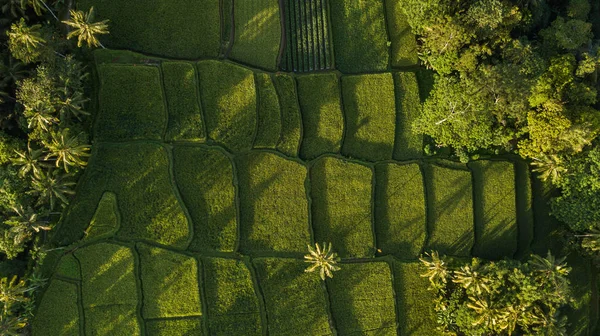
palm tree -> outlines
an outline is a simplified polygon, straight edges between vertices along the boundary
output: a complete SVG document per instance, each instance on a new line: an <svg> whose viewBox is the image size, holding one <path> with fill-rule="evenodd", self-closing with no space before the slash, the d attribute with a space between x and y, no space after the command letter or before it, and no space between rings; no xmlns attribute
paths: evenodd
<svg viewBox="0 0 600 336"><path fill-rule="evenodd" d="M470 265L466 265L455 271L454 272L455 277L452 281L461 285L464 289L468 290L470 289L474 291L477 295L481 295L484 291L490 294L491 290L489 286L490 282L491 282L489 278L477 271L478 267L477 266L471 267Z"/></svg>
<svg viewBox="0 0 600 336"><path fill-rule="evenodd" d="M43 170L39 170L37 174L34 174L32 181L32 185L33 189L30 193L39 197L38 201L38 205L45 204L49 204L52 211L55 207L56 201L59 200L63 206L69 203L68 199L68 195L73 195L74 193L71 187L75 185L75 182L69 181L67 176L56 171L50 171L45 174Z"/></svg>
<svg viewBox="0 0 600 336"><path fill-rule="evenodd" d="M441 282L441 283L446 284L448 276L449 275L447 265L443 258L440 258L437 251L433 251L430 253L425 252L425 257L422 256L418 259L423 263L427 270L425 273L421 274L421 277L428 277L430 282L434 287Z"/></svg>
<svg viewBox="0 0 600 336"><path fill-rule="evenodd" d="M26 68L24 64L16 59L9 55L7 63L3 62L0 62L0 78L2 78L6 84L15 83L27 77L29 73L28 69Z"/></svg>
<svg viewBox="0 0 600 336"><path fill-rule="evenodd" d="M45 101L40 101L32 108L25 107L24 114L28 121L28 128L34 130L39 130L44 132L48 132L51 125L59 122L59 119L52 115L56 112L53 106L49 104Z"/></svg>
<svg viewBox="0 0 600 336"><path fill-rule="evenodd" d="M11 160L13 164L22 166L19 171L19 175L22 177L29 173L37 174L40 170L45 164L41 162L43 153L42 149L36 149L32 150L28 145L27 152L15 151L17 157Z"/></svg>
<svg viewBox="0 0 600 336"><path fill-rule="evenodd" d="M44 8L49 11L54 18L58 21L59 21L58 17L57 17L48 5L42 0L19 0L21 1L21 5L23 8L27 5L28 5L33 8L37 16L41 16L44 9Z"/></svg>
<svg viewBox="0 0 600 336"><path fill-rule="evenodd" d="M78 36L78 42L77 46L81 47L84 42L87 43L88 47L96 46L100 46L105 49L95 35L109 34L107 22L110 20L105 20L98 22L94 22L94 8L92 6L86 15L83 11L79 11L70 10L71 20L62 22L74 28L67 36L68 39Z"/></svg>
<svg viewBox="0 0 600 336"><path fill-rule="evenodd" d="M38 24L32 26L28 26L22 17L19 22L11 25L11 29L7 33L9 40L9 48L14 57L28 63L36 61L41 53L41 48L46 42L42 36L40 30L42 25Z"/></svg>
<svg viewBox="0 0 600 336"><path fill-rule="evenodd" d="M37 234L41 230L46 231L52 229L47 225L48 221L41 219L44 216L37 213L30 207L25 208L21 205L17 205L19 206L13 207L13 211L17 214L13 216L4 222L6 224L15 227L21 227L25 228L28 232L35 231Z"/></svg>
<svg viewBox="0 0 600 336"><path fill-rule="evenodd" d="M583 247L591 251L596 252L600 251L600 230L596 228L593 228L590 232L582 235L577 235L575 236L583 238L582 243L582 247Z"/></svg>
<svg viewBox="0 0 600 336"><path fill-rule="evenodd" d="M309 254L304 256L305 262L314 263L306 269L305 272L312 272L319 269L321 279L324 280L326 276L332 278L333 276L333 271L341 270L336 264L339 260L336 253L331 252L332 244L323 243L323 250L317 242L314 249L309 245L307 245Z"/></svg>
<svg viewBox="0 0 600 336"><path fill-rule="evenodd" d="M90 115L90 113L82 109L84 105L89 99L85 97L83 93L79 91L77 91L70 96L65 98L59 102L60 106L60 111L61 119L64 120L71 117L75 118L81 121L81 115Z"/></svg>
<svg viewBox="0 0 600 336"><path fill-rule="evenodd" d="M554 184L560 179L562 173L566 173L567 169L562 166L562 160L559 155L553 154L549 154L541 153L538 157L534 158L534 162L531 164L537 167L532 171L541 173L540 178L545 182L549 177Z"/></svg>
<svg viewBox="0 0 600 336"><path fill-rule="evenodd" d="M21 4L21 0L6 0L3 4L1 8L0 8L2 13L5 14L10 13L13 18L18 18L24 16L25 13L23 8Z"/></svg>
<svg viewBox="0 0 600 336"><path fill-rule="evenodd" d="M7 278L0 278L0 303L2 306L2 316L7 317L9 316L13 305L19 303L23 303L29 299L24 295L27 291L27 287L25 281L21 280L17 281L17 277L16 275L11 278L10 282Z"/></svg>
<svg viewBox="0 0 600 336"><path fill-rule="evenodd" d="M69 136L69 129L63 129L60 133L52 132L51 135L51 141L43 143L48 148L49 152L44 159L47 160L55 158L57 168L62 164L65 171L68 172L69 166L82 167L88 164L82 158L89 156L90 145L81 144L77 136Z"/></svg>

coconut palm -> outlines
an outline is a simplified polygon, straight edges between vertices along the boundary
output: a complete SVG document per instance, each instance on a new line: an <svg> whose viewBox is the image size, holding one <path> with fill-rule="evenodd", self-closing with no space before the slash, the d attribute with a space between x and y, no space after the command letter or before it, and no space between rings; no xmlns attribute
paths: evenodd
<svg viewBox="0 0 600 336"><path fill-rule="evenodd" d="M14 57L27 63L35 62L41 54L41 49L46 42L42 36L40 30L42 26L38 24L32 26L28 26L22 17L19 22L12 24L10 29L7 33L9 40L8 42L10 51Z"/></svg>
<svg viewBox="0 0 600 336"><path fill-rule="evenodd" d="M107 22L110 20L105 20L98 22L94 22L94 8L92 6L87 14L79 10L76 11L72 10L70 12L71 16L71 20L63 21L62 22L74 28L67 36L68 39L75 37L78 37L78 47L82 46L84 42L90 47L95 47L100 46L105 49L98 39L96 35L109 34Z"/></svg>
<svg viewBox="0 0 600 336"><path fill-rule="evenodd" d="M7 84L15 83L27 77L29 73L28 69L26 68L24 64L16 59L9 55L7 62L0 62L0 78Z"/></svg>
<svg viewBox="0 0 600 336"><path fill-rule="evenodd" d="M491 291L490 286L491 280L487 277L479 272L477 266L466 265L457 270L453 272L455 277L452 281L460 285L467 290L471 290L479 296L485 292L490 293Z"/></svg>
<svg viewBox="0 0 600 336"><path fill-rule="evenodd" d="M562 160L559 155L553 154L546 154L542 153L537 157L533 159L532 165L537 166L532 171L541 173L540 178L545 181L550 178L553 183L557 182L560 178L562 174L567 172L567 169L562 166Z"/></svg>
<svg viewBox="0 0 600 336"><path fill-rule="evenodd" d="M69 203L68 196L75 194L71 187L75 185L75 182L70 181L67 176L56 171L48 171L46 174L43 170L39 170L37 174L34 174L32 181L32 185L33 189L30 193L39 197L38 201L38 205L49 204L51 210L55 209L56 201L59 200L63 206Z"/></svg>
<svg viewBox="0 0 600 336"><path fill-rule="evenodd" d="M25 109L24 114L27 119L28 123L28 128L32 130L37 130L47 132L50 130L50 126L59 122L58 118L54 116L55 110L53 106L44 101L39 101L35 107L31 109L27 108Z"/></svg>
<svg viewBox="0 0 600 336"><path fill-rule="evenodd" d="M549 250L545 258L535 254L531 256L530 264L532 267L532 269L543 274L548 278L558 275L566 277L570 272L571 268L567 266L566 261L565 263L566 257L558 259L552 255Z"/></svg>
<svg viewBox="0 0 600 336"><path fill-rule="evenodd" d="M477 326L481 325L486 329L498 330L503 330L506 325L506 316L501 310L495 309L489 301L484 299L478 298L468 297L472 302L467 303L468 307L475 311L476 315L476 319L472 322L473 326Z"/></svg>
<svg viewBox="0 0 600 336"><path fill-rule="evenodd" d="M48 221L42 219L43 215L37 213L30 207L25 208L21 205L17 205L19 206L13 207L13 211L17 214L13 216L4 222L6 224L13 227L22 227L29 231L35 231L37 234L40 230L45 231L50 230L50 226L48 226Z"/></svg>
<svg viewBox="0 0 600 336"><path fill-rule="evenodd" d="M10 282L7 278L0 278L0 303L2 306L2 315L6 317L9 315L14 304L27 302L28 298L25 294L27 291L27 287L25 281L21 280L17 281L17 277L16 275L11 278Z"/></svg>
<svg viewBox="0 0 600 336"><path fill-rule="evenodd" d="M54 18L58 21L59 21L58 17L57 17L49 6L42 0L19 0L21 1L21 5L23 8L28 5L29 6L33 8L37 16L41 16L44 10L48 10Z"/></svg>
<svg viewBox="0 0 600 336"><path fill-rule="evenodd" d="M78 136L69 136L69 128L62 130L60 133L52 132L50 141L43 143L48 148L49 152L44 159L47 160L55 159L56 168L62 164L63 168L67 173L70 166L81 167L85 166L87 163L82 159L89 156L90 145L81 144Z"/></svg>
<svg viewBox="0 0 600 336"><path fill-rule="evenodd" d="M83 93L79 91L77 91L70 96L65 98L59 102L60 106L59 110L62 121L69 118L75 118L81 121L81 117L84 115L90 115L89 112L83 110L84 105L89 99L85 97Z"/></svg>
<svg viewBox="0 0 600 336"><path fill-rule="evenodd" d="M22 166L19 171L19 176L23 177L29 173L37 174L43 166L47 166L41 162L42 160L43 151L40 149L36 149L32 150L28 145L27 151L15 151L16 157L11 160L13 164L17 165Z"/></svg>
<svg viewBox="0 0 600 336"><path fill-rule="evenodd" d="M596 252L600 251L600 230L596 228L594 228L588 233L581 235L576 235L579 237L583 238L582 241L582 247L583 247L590 250L591 251Z"/></svg>
<svg viewBox="0 0 600 336"><path fill-rule="evenodd" d="M24 16L25 13L21 3L22 0L5 0L0 8L1 12L4 14L10 13L10 15L14 18L18 18Z"/></svg>
<svg viewBox="0 0 600 336"><path fill-rule="evenodd" d="M306 269L305 272L312 272L319 269L320 276L323 281L326 276L332 278L333 276L333 271L341 270L336 264L339 260L336 253L331 252L332 246L331 244L323 243L323 248L320 247L317 242L314 249L309 245L307 245L309 254L304 256L305 262L314 263Z"/></svg>
<svg viewBox="0 0 600 336"><path fill-rule="evenodd" d="M441 283L445 284L449 275L447 265L443 258L440 258L437 251L433 251L430 253L425 252L425 257L421 256L419 259L427 269L426 273L421 274L421 277L428 277L432 285L435 286L441 282Z"/></svg>

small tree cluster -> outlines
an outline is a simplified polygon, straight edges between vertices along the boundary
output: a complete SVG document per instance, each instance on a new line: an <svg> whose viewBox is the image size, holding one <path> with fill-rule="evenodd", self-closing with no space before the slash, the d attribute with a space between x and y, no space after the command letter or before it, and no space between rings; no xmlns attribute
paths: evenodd
<svg viewBox="0 0 600 336"><path fill-rule="evenodd" d="M557 259L549 253L545 258L533 254L526 263L513 260L493 261L488 262L475 258L469 263L450 261L433 251L420 258L424 270L421 276L429 278L432 290L436 293L435 309L440 327L443 331L467 335L566 335L566 317L561 314L561 310L570 300L569 282L567 276L570 271L563 259Z"/></svg>

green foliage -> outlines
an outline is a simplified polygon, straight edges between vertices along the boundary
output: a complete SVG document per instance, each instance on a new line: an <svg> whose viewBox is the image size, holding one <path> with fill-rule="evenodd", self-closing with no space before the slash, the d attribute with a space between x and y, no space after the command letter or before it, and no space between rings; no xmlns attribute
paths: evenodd
<svg viewBox="0 0 600 336"><path fill-rule="evenodd" d="M375 206L375 231L377 235L377 248L384 254L391 254L402 259L415 258L420 254L426 239L427 231L425 194L423 180L419 166L415 164L400 165L390 163L376 165Z"/></svg>
<svg viewBox="0 0 600 336"><path fill-rule="evenodd" d="M553 21L551 26L539 32L546 46L552 48L557 48L560 50L574 50L589 43L592 37L592 31L591 33L592 24L578 19L572 19L566 20L562 17L558 17L555 21Z"/></svg>
<svg viewBox="0 0 600 336"><path fill-rule="evenodd" d="M390 57L386 29L384 1L380 0L362 0L358 1L340 0L330 2L331 12L331 18L336 67L343 73L356 73L387 70Z"/></svg>
<svg viewBox="0 0 600 336"><path fill-rule="evenodd" d="M268 333L274 335L295 335L300 331L308 335L332 335L328 313L327 296L320 279L312 274L304 273L305 263L299 260L292 259L260 258L254 260L259 283L264 297L266 312L268 316Z"/></svg>
<svg viewBox="0 0 600 336"><path fill-rule="evenodd" d="M323 247L322 250L319 244L320 243L316 243L314 250L311 245L307 245L309 253L310 254L304 255L305 261L312 264L304 272L313 272L318 269L320 277L323 281L327 278L325 277L333 278L333 271L339 271L341 268L335 264L340 260L337 256L337 253L331 252L332 244L323 243Z"/></svg>
<svg viewBox="0 0 600 336"><path fill-rule="evenodd" d="M78 304L78 287L74 284L62 280L54 279L50 283L45 291L38 308L38 312L32 322L32 331L33 335L65 335L74 336L79 335L80 325L79 327L80 320Z"/></svg>
<svg viewBox="0 0 600 336"><path fill-rule="evenodd" d="M282 125L281 134L277 148L281 152L289 156L297 156L300 144L302 140L302 117L299 105L296 85L294 77L286 74L276 73L274 77L275 86L278 94L281 106L281 121Z"/></svg>
<svg viewBox="0 0 600 336"><path fill-rule="evenodd" d="M276 70L281 38L281 30L280 9L278 0L256 0L251 2L246 1L235 3L234 7L235 29L235 35L230 56L234 59L262 68L272 70Z"/></svg>
<svg viewBox="0 0 600 336"><path fill-rule="evenodd" d="M204 114L206 118L206 124L209 138L223 145L233 152L251 148L255 135L257 119L256 104L256 90L253 72L248 69L229 63L213 60L197 62L200 79L200 91Z"/></svg>
<svg viewBox="0 0 600 336"><path fill-rule="evenodd" d="M311 184L312 214L315 241L328 241L334 245L342 258L361 258L370 257L374 254L372 221L372 183L373 173L369 167L332 157L323 157L315 162L311 168L310 177Z"/></svg>
<svg viewBox="0 0 600 336"><path fill-rule="evenodd" d="M386 8L385 12L387 16L387 30L389 34L389 39L391 43L391 66L395 68L400 67L405 67L416 66L418 63L418 58L416 37L413 33L406 17L402 9L404 6L404 0L393 0L389 1L385 1Z"/></svg>
<svg viewBox="0 0 600 336"><path fill-rule="evenodd" d="M393 76L389 73L381 74L361 75L342 77L342 90L344 106L344 111L346 115L346 131L342 151L345 155L372 161L384 160L392 158L395 136L396 114Z"/></svg>
<svg viewBox="0 0 600 336"><path fill-rule="evenodd" d="M259 302L250 271L244 262L235 259L205 258L203 260L205 279L205 289L207 304L207 312L210 317L208 321L208 328L211 335L227 336L232 335L261 335L261 322Z"/></svg>
<svg viewBox="0 0 600 336"><path fill-rule="evenodd" d="M234 174L231 160L223 152L216 149L192 146L176 146L173 151L174 157L174 164L173 168L176 181L184 203L189 212L194 226L193 231L194 235L188 249L195 251L225 251L230 252L235 249L237 237L236 191L234 184Z"/></svg>
<svg viewBox="0 0 600 336"><path fill-rule="evenodd" d="M15 151L19 151L24 146L21 140L8 135L0 131L0 166L10 162L15 156Z"/></svg>
<svg viewBox="0 0 600 336"><path fill-rule="evenodd" d="M99 240L103 238L111 237L120 229L118 205L116 195L111 192L104 192L96 210L85 233L85 240L91 241L94 240Z"/></svg>
<svg viewBox="0 0 600 336"><path fill-rule="evenodd" d="M49 205L50 210L54 210L58 201L62 207L64 207L69 204L68 197L75 193L73 189L76 184L69 175L58 170L50 170L46 173L41 170L36 174L34 174L31 184L32 189L28 192L37 197L38 200L37 205Z"/></svg>
<svg viewBox="0 0 600 336"><path fill-rule="evenodd" d="M33 63L39 61L44 53L44 49L46 44L46 39L43 37L41 29L43 27L39 24L28 26L24 18L21 18L18 23L13 23L10 30L6 33L8 37L8 46L11 52L12 56L26 63Z"/></svg>
<svg viewBox="0 0 600 336"><path fill-rule="evenodd" d="M402 160L416 158L420 158L423 154L423 135L412 131L411 126L421 113L421 106L419 98L419 89L417 81L417 76L412 72L394 73L394 79L396 103L396 132L394 147L393 158L396 160Z"/></svg>
<svg viewBox="0 0 600 336"><path fill-rule="evenodd" d="M55 274L59 276L77 280L81 280L81 270L79 266L79 263L72 253L68 254L64 254L60 259L60 260L56 266Z"/></svg>
<svg viewBox="0 0 600 336"><path fill-rule="evenodd" d="M271 76L267 73L255 73L257 86L258 102L258 126L256 135L253 146L255 148L268 148L275 149L281 136L282 122L279 98Z"/></svg>
<svg viewBox="0 0 600 336"><path fill-rule="evenodd" d="M525 264L512 260L504 260L496 262L486 262L475 258L470 262L452 262L445 267L445 272L438 272L439 276L430 277L431 271L422 275L430 278L430 284L437 297L434 301L439 323L444 331L471 334L500 335L513 333L530 335L539 334L566 335L566 318L560 315L562 309L570 300L569 280L567 279L570 269L564 262L564 258L559 260L549 253L546 259L533 254ZM436 252L420 260L427 267L440 261Z"/></svg>
<svg viewBox="0 0 600 336"><path fill-rule="evenodd" d="M262 251L270 251L293 252L303 251L306 245L310 240L308 203L305 187L305 182L307 178L307 168L298 162L286 159L279 155L266 152L253 152L236 157L240 203L240 235L240 250L245 252Z"/></svg>
<svg viewBox="0 0 600 336"><path fill-rule="evenodd" d="M176 62L163 62L162 65L164 86L168 109L168 123L165 135L165 140L196 140L203 141L206 137L200 104L195 68L192 63Z"/></svg>
<svg viewBox="0 0 600 336"><path fill-rule="evenodd" d="M106 37L106 43L110 48L119 49L129 49L150 54L182 59L196 59L204 57L218 57L220 46L220 20L219 3L205 2L199 3L193 0L160 1L151 6L145 3L135 2L121 2L86 0L82 0L78 2L79 10L88 11L93 5L99 19L110 19L110 26L111 34Z"/></svg>
<svg viewBox="0 0 600 336"><path fill-rule="evenodd" d="M325 74L314 74L305 76L301 76L297 78L298 97L303 119L303 136L300 157L307 159L311 159L325 153L338 153L340 152L344 129L344 118L340 98L339 80L336 74L332 73Z"/></svg>
<svg viewBox="0 0 600 336"><path fill-rule="evenodd" d="M96 35L104 35L109 33L108 28L108 20L103 20L98 22L94 22L95 18L94 8L92 5L87 14L79 10L70 10L70 19L61 22L73 28L67 35L67 40L77 36L78 41L76 45L80 48L85 42L89 48L99 46L104 47L99 41Z"/></svg>
<svg viewBox="0 0 600 336"><path fill-rule="evenodd" d="M62 165L62 168L69 173L69 166L84 167L88 163L82 159L89 156L90 146L82 143L81 139L77 136L70 136L68 128L63 128L60 133L54 132L50 133L50 141L44 143L45 147L49 150L49 154L43 159L55 161L56 168Z"/></svg>
<svg viewBox="0 0 600 336"><path fill-rule="evenodd" d="M330 290L330 295L332 314L336 322L336 329L342 335L363 334L372 332L377 335L397 335L397 331L394 296L392 285L392 275L389 265L384 262L370 262L366 263L358 263L344 264L341 270L336 273L336 277L327 281L327 285Z"/></svg>
<svg viewBox="0 0 600 336"><path fill-rule="evenodd" d="M145 319L192 316L202 315L199 290L202 285L198 278L197 261L193 258L167 250L139 244L137 246L140 257L141 278L144 302L142 315Z"/></svg>
<svg viewBox="0 0 600 336"><path fill-rule="evenodd" d="M151 335L160 336L200 336L204 335L202 327L201 319L197 318L183 318L185 319L167 320L152 320L146 321L146 332Z"/></svg>

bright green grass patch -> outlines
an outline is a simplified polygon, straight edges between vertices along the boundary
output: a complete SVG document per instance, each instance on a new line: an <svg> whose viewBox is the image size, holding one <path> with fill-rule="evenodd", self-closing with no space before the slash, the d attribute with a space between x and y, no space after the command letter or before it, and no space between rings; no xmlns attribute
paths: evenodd
<svg viewBox="0 0 600 336"><path fill-rule="evenodd" d="M372 262L370 263L363 263L341 264L341 270L337 271L332 279L328 279L327 283L330 295L332 313L335 321L337 330L340 335L396 335L395 301L394 296L391 270L387 262Z"/></svg>
<svg viewBox="0 0 600 336"><path fill-rule="evenodd" d="M402 160L420 158L423 154L423 134L413 133L412 125L419 115L421 104L420 105L419 91L416 74L412 72L394 73L394 77L396 100L396 111L397 115L395 145L393 156L395 160Z"/></svg>
<svg viewBox="0 0 600 336"><path fill-rule="evenodd" d="M271 70L276 70L281 38L281 24L278 0L254 0L252 1L237 1L234 6L235 34L233 45L230 56L235 59L255 66Z"/></svg>
<svg viewBox="0 0 600 336"><path fill-rule="evenodd" d="M392 158L395 136L396 114L395 108L394 83L392 74L359 75L342 77L342 89L347 131L342 151L347 156L374 161L384 160Z"/></svg>
<svg viewBox="0 0 600 336"><path fill-rule="evenodd" d="M198 318L183 318L185 319L161 320L150 320L146 321L146 334L154 336L200 336L204 335L202 328L201 320Z"/></svg>
<svg viewBox="0 0 600 336"><path fill-rule="evenodd" d="M335 251L343 258L355 258L370 257L374 254L372 219L372 170L365 166L332 157L323 157L313 164L310 174L313 216L314 238L316 242L331 242Z"/></svg>
<svg viewBox="0 0 600 336"><path fill-rule="evenodd" d="M394 286L397 299L398 311L399 335L420 335L427 336L442 335L436 330L437 324L437 320L434 308L434 303L436 299L434 291L428 290L430 284L427 278L420 277L422 270L420 262L413 262L409 263L401 262L394 262Z"/></svg>
<svg viewBox="0 0 600 336"><path fill-rule="evenodd" d="M515 178L514 167L511 162L501 161L475 161L468 165L473 170L475 198L475 224L476 242L473 252L475 256L493 260L505 257L511 258L517 251L518 239L518 231L516 213Z"/></svg>
<svg viewBox="0 0 600 336"><path fill-rule="evenodd" d="M307 176L307 168L299 163L269 152L251 152L236 158L239 182L240 194L241 234L240 249L245 252L256 251L274 251L287 252L304 251L310 240L308 205L305 184Z"/></svg>
<svg viewBox="0 0 600 336"><path fill-rule="evenodd" d="M158 68L149 66L101 65L97 66L99 77L99 113L97 117L95 130L98 141L117 141L143 139L160 140L167 122L164 99L161 86L160 75Z"/></svg>
<svg viewBox="0 0 600 336"><path fill-rule="evenodd" d="M201 97L208 134L211 139L223 144L232 151L237 151L251 148L254 139L257 119L256 104L256 91L253 71L230 63L213 60L197 62L200 80Z"/></svg>
<svg viewBox="0 0 600 336"><path fill-rule="evenodd" d="M233 259L211 258L207 258L203 260L205 279L205 288L210 335L221 335L225 336L232 335L262 335L259 302L255 291L251 274L248 268L243 261Z"/></svg>
<svg viewBox="0 0 600 336"><path fill-rule="evenodd" d="M438 251L442 254L447 254L455 256L469 256L474 242L474 232L472 188L471 174L466 170L446 168L434 165L426 167L425 180L428 184L427 189L428 196L429 226L429 237L427 250L433 249Z"/></svg>
<svg viewBox="0 0 600 336"><path fill-rule="evenodd" d="M164 81L164 86L169 114L165 140L205 140L206 137L202 117L202 113L199 105L198 86L194 67L192 63L178 62L164 62L162 65Z"/></svg>
<svg viewBox="0 0 600 336"><path fill-rule="evenodd" d="M104 192L88 228L85 232L85 236L84 240L89 241L98 240L112 236L119 230L119 217L117 200L115 194L111 192Z"/></svg>
<svg viewBox="0 0 600 336"><path fill-rule="evenodd" d="M79 323L80 319L77 301L78 301L78 289L76 285L71 283L55 279L53 279L48 286L39 305L31 326L33 335L46 336L55 336L79 335L80 328Z"/></svg>
<svg viewBox="0 0 600 336"><path fill-rule="evenodd" d="M81 273L78 261L75 258L72 253L68 254L65 254L60 260L56 267L55 274L59 276L77 280L81 280Z"/></svg>
<svg viewBox="0 0 600 336"><path fill-rule="evenodd" d="M220 10L218 1L173 0L165 1L142 2L138 1L83 0L77 3L79 8L86 11L94 5L97 20L110 19L110 35L103 35L100 39L109 47L115 49L128 49L146 53L175 58L197 59L203 57L214 57L218 56L220 45Z"/></svg>
<svg viewBox="0 0 600 336"><path fill-rule="evenodd" d="M147 56L142 54L127 50L121 50L103 49L99 48L93 51L93 57L95 62L97 66L103 64L119 64L128 65L137 64L144 65L153 64L158 65L162 59L155 57Z"/></svg>
<svg viewBox="0 0 600 336"><path fill-rule="evenodd" d="M281 110L278 96L273 81L268 73L255 73L258 91L258 127L256 137L254 141L254 148L268 148L275 149L280 138L282 125L281 116Z"/></svg>
<svg viewBox="0 0 600 336"><path fill-rule="evenodd" d="M302 112L303 124L303 140L300 154L302 158L310 159L324 153L337 153L340 151L344 128L344 118L340 100L339 79L335 73L325 73L297 77L299 103Z"/></svg>
<svg viewBox="0 0 600 336"><path fill-rule="evenodd" d="M141 331L141 327L136 314L135 307L119 305L113 305L106 307L94 307L85 310L85 330L87 335L102 336L123 336L142 335Z"/></svg>
<svg viewBox="0 0 600 336"><path fill-rule="evenodd" d="M416 38L411 29L403 12L403 0L386 0L386 10L388 27L388 31L390 35L391 47L391 67L399 67L416 66L418 63L417 47Z"/></svg>
<svg viewBox="0 0 600 336"><path fill-rule="evenodd" d="M297 91L294 77L286 74L278 73L274 76L275 86L277 90L281 106L282 130L277 149L288 156L297 156L302 136L302 118L298 102Z"/></svg>
<svg viewBox="0 0 600 336"><path fill-rule="evenodd" d="M137 248L140 256L141 280L144 300L142 313L145 319L175 317L198 316L202 314L201 309L197 263L194 258L163 249L138 243Z"/></svg>
<svg viewBox="0 0 600 336"><path fill-rule="evenodd" d="M259 258L254 260L255 266L265 302L268 319L268 331L270 335L332 335L330 327L326 293L321 280L317 274L304 272L307 266L303 261L294 259Z"/></svg>
<svg viewBox="0 0 600 336"><path fill-rule="evenodd" d="M237 237L237 214L235 200L234 174L231 161L221 150L209 148L192 146L175 146L173 152L174 156L174 175L184 202L190 214L193 224L193 238L188 249L194 251L219 251L230 252L234 250Z"/></svg>
<svg viewBox="0 0 600 336"><path fill-rule="evenodd" d="M378 248L384 254L392 254L401 259L418 258L424 245L427 233L426 211L425 194L422 175L418 164L410 164L402 165L390 163L376 166L376 199L375 220Z"/></svg>
<svg viewBox="0 0 600 336"><path fill-rule="evenodd" d="M336 0L330 2L334 49L336 66L342 73L357 73L384 70L388 68L389 58L389 51L383 0Z"/></svg>
<svg viewBox="0 0 600 336"><path fill-rule="evenodd" d="M517 200L516 206L517 208L518 240L519 239L517 255L514 257L519 258L524 257L529 251L534 235L534 221L532 204L533 200L531 181L531 177L529 171L529 164L524 161L517 161L515 164L515 178L516 180L515 189Z"/></svg>
<svg viewBox="0 0 600 336"><path fill-rule="evenodd" d="M99 243L75 250L75 254L81 265L83 304L84 308L97 307L101 307L108 308L116 305L127 306L134 310L137 304L138 299L134 268L134 256L130 248L109 243Z"/></svg>

